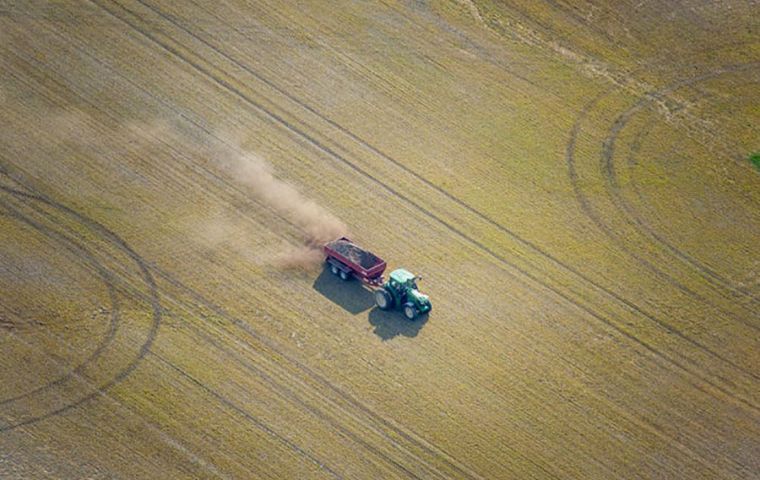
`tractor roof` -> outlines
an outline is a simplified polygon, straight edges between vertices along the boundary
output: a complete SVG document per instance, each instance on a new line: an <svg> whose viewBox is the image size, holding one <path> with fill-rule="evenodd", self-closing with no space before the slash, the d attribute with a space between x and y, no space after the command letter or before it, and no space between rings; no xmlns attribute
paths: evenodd
<svg viewBox="0 0 760 480"><path fill-rule="evenodd" d="M402 284L406 282L411 279L415 278L415 275L408 271L404 269L396 269L390 274L390 278L395 281Z"/></svg>

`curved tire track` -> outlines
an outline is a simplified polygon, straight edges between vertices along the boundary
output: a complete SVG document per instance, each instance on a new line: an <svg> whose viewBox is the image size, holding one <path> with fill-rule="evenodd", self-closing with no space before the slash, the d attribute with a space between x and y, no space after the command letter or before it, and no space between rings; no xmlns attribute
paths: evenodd
<svg viewBox="0 0 760 480"><path fill-rule="evenodd" d="M580 302L567 293L551 285L526 269L519 266L454 225L340 154L336 150L286 119L281 115L272 111L253 99L230 81L214 74L212 68L207 68L178 49L137 25L134 21L123 18L112 10L93 0L96 5L190 66L261 113L271 122L280 126L295 136L311 145L318 151L339 162L437 222L453 234L482 251L502 265L518 272L518 276L508 270L504 270L518 281L532 287L526 278L542 286L593 317L652 354L668 362L689 377L699 380L717 391L760 414L760 408L750 400L740 397L702 373L699 368L689 365L690 360L681 361L628 332L619 325L591 307ZM409 169L331 120L283 91L287 97L326 121L342 132L378 155L408 172L410 176L418 180L516 241L541 255L562 269L571 273L618 303L626 309L656 324L667 332L674 333L687 343L735 368L736 366L707 349L652 314L600 284L573 267L563 262L529 240L525 239ZM260 78L250 67L234 59L181 25L173 18L140 0L135 0L139 3L227 59L238 67ZM691 379L691 384L708 395L713 394ZM140 19L139 15L123 6L119 6L135 19ZM753 377L752 372L739 368L743 373Z"/></svg>
<svg viewBox="0 0 760 480"><path fill-rule="evenodd" d="M28 193L5 186L0 185L0 190L25 202L38 202L47 206L75 219L79 223L84 225L114 245L136 263L139 269L143 280L148 287L148 294L152 312L152 320L150 329L136 356L124 367L117 372L113 377L97 386L94 391L43 414L0 426L0 432L6 431L38 422L59 415L75 408L100 395L127 378L136 368L148 352L156 337L161 321L161 310L158 292L152 275L148 269L144 260L135 252L118 236L98 223L64 205L38 194ZM52 233L49 229L27 217L20 212L16 212L15 216L42 233L47 235ZM88 361L73 370L63 378L68 379L75 376L90 363L103 353L105 346L95 355L91 355ZM40 392L55 387L66 380L60 379L44 387ZM80 251L77 255L88 261L87 256ZM57 235L52 232L53 238Z"/></svg>
<svg viewBox="0 0 760 480"><path fill-rule="evenodd" d="M0 206L5 206L6 215L22 222L31 228L54 241L64 244L66 249L75 256L87 262L98 275L106 286L111 304L109 327L107 332L93 352L74 368L58 378L34 389L11 397L0 399L0 408L4 405L42 393L66 382L82 373L86 367L99 358L113 341L119 327L120 319L120 304L113 281L110 274L102 264L92 254L79 244L49 229L25 216L13 207L0 200Z"/></svg>
<svg viewBox="0 0 760 480"><path fill-rule="evenodd" d="M320 411L316 410L314 407L308 406L307 410L332 426L343 435L347 435L349 439L366 447L366 448L402 472L407 476L413 478L422 478L394 459L361 439L339 424L331 420ZM197 295L195 292L176 281L172 276L165 272L160 271L155 267L150 267L151 270L156 272L166 281L175 286L180 287L187 292ZM202 175L211 177L216 181L220 181L241 195L246 196L239 188L205 168L201 167ZM234 325L247 327L247 324L238 319L234 319L225 313L223 314L213 308L209 306L208 300L198 301L198 303L213 309L220 317L224 318ZM301 399L294 395L285 386L277 385L276 390L280 392L284 397L301 404L306 405ZM290 357L267 340L260 336L255 337L281 355L295 361L293 357ZM394 432L411 442L416 442L410 434L401 430ZM228 354L233 355L233 353L222 347L216 342L211 341L211 337L205 336L206 340L223 350ZM290 447L292 442L277 434L277 439ZM238 359L245 368L251 370L259 370L255 366L245 363ZM426 450L432 452L431 447L419 442L418 447L422 450ZM298 227L287 219L275 213L280 219L297 229ZM387 432L380 432L384 437L395 444L396 442ZM165 144L174 152L184 158L183 152L179 152L168 144ZM470 475L460 472L460 474L471 478L483 478L475 474ZM334 473L329 467L325 466L324 462L317 462L321 467ZM229 406L234 404L229 400L225 398L224 404ZM270 377L265 374L260 374L264 380L269 381ZM446 474L438 473L437 476L441 478L448 478ZM268 427L263 430L269 434L274 432ZM254 423L258 426L263 423L257 419ZM241 410L238 405L233 406L236 411ZM399 429L397 426L390 427L390 423L386 424L392 429ZM336 387L330 383L329 388L334 390ZM219 392L214 392L214 396L220 397ZM252 416L246 412L245 414L246 418ZM433 472L437 467L430 466ZM460 467L452 466L455 470ZM372 416L378 414L371 412ZM295 451L300 452L300 447ZM108 255L106 251L101 253ZM188 311L193 312L192 307ZM265 204L261 206L268 208ZM141 294L132 292L139 296ZM379 417L386 422L386 419ZM80 236L80 240L85 240ZM309 459L313 460L309 454ZM194 328L198 333L200 331ZM328 381L321 377L323 380Z"/></svg>
<svg viewBox="0 0 760 480"><path fill-rule="evenodd" d="M612 125L610 133L603 143L600 167L604 176L614 204L622 211L626 221L641 233L660 244L681 260L697 271L711 283L747 297L754 305L760 301L748 291L735 288L725 279L667 242L663 237L650 228L633 207L624 200L621 194L613 159L616 140L619 134L636 114L656 101L665 99L668 94L678 89L727 73L760 67L760 61L751 63L728 66L702 74L686 78L642 97L630 107L616 118ZM677 279L663 271L628 247L620 236L611 230L598 213L580 187L580 181L575 164L575 145L583 123L590 112L601 100L615 91L615 87L604 91L589 101L580 112L571 130L566 153L566 163L570 180L577 200L584 214L606 235L640 264L684 293L716 309L723 311L724 315L755 330L760 330L759 326L741 316L728 314L703 296L682 284ZM672 330L678 335L756 379L760 379L757 374L741 367L718 354L684 336L664 322L663 326ZM640 142L640 136L636 136L635 142Z"/></svg>
<svg viewBox="0 0 760 480"><path fill-rule="evenodd" d="M729 66L710 72L685 79L667 86L660 90L640 99L627 110L619 115L613 124L613 128L604 143L602 155L602 170L607 180L608 187L614 199L616 206L628 216L630 222L646 235L653 239L695 270L712 283L727 289L736 295L745 297L754 305L760 305L760 300L750 291L735 286L727 279L670 243L648 225L634 207L623 198L618 180L614 161L615 145L620 133L637 113L647 108L654 102L679 89L699 83L725 74L754 69L760 67L760 61L751 63ZM739 318L742 323L756 330L760 330L760 326Z"/></svg>

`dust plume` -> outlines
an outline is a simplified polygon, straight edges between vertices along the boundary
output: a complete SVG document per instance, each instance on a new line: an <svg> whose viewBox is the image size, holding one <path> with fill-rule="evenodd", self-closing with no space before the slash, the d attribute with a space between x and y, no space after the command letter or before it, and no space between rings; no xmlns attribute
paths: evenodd
<svg viewBox="0 0 760 480"><path fill-rule="evenodd" d="M315 245L306 245L298 247L290 245L284 245L282 249L274 255L272 264L283 269L292 269L315 270L320 267L324 259L324 255L319 247Z"/></svg>
<svg viewBox="0 0 760 480"><path fill-rule="evenodd" d="M246 149L244 139L227 130L213 133L207 137L198 137L167 119L135 119L101 127L101 123L86 113L72 108L53 113L47 119L48 127L58 144L65 143L88 149L106 150L115 156L136 159L163 156L171 142L181 143L194 152L193 157L200 163L206 161L242 187L252 197L298 228L303 234L301 245L280 245L272 252L264 252L251 246L249 241L243 236L239 218L232 219L222 211L197 210L195 220L187 227L192 236L213 249L221 246L233 250L240 256L256 263L264 262L282 268L295 268L308 269L320 265L323 259L320 247L325 243L347 234L347 226L325 208L308 198L293 185L276 176L270 165L260 156ZM201 219L196 217L202 212ZM0 100L3 93L0 89Z"/></svg>
<svg viewBox="0 0 760 480"><path fill-rule="evenodd" d="M245 153L232 158L226 158L220 162L220 166L240 184L245 186L254 197L300 228L304 233L304 245L300 247L288 246L275 256L274 264L284 268L301 268L308 269L319 265L323 259L321 247L324 243L347 234L348 229L344 223L326 209L304 195L290 183L276 177L270 165L261 157L252 153Z"/></svg>

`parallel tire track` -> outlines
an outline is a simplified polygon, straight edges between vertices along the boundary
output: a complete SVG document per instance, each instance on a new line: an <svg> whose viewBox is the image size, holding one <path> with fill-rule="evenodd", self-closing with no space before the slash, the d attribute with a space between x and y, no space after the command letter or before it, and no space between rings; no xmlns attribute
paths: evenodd
<svg viewBox="0 0 760 480"><path fill-rule="evenodd" d="M121 307L111 275L105 267L87 250L80 244L32 220L5 201L0 200L0 206L4 207L1 211L3 215L8 216L22 222L31 228L57 243L62 244L67 251L82 262L87 264L100 278L107 289L110 303L110 317L108 330L97 346L84 360L61 376L41 386L17 395L0 399L0 407L11 403L38 395L67 382L73 378L81 375L85 368L98 359L113 341L119 328Z"/></svg>
<svg viewBox="0 0 760 480"><path fill-rule="evenodd" d="M162 41L154 34L143 29L133 21L124 18L99 2L94 2L101 8L165 50L185 62L203 75L208 77L258 111L271 121L312 146L318 151L339 162L369 180L437 222L453 234L487 254L503 266L517 271L524 277L538 284L579 308L652 354L663 359L688 376L700 380L713 389L758 413L760 409L750 400L737 396L728 389L707 377L697 368L689 366L690 361L681 362L627 331L589 306L583 304L568 294L542 280L524 268L520 267L486 245L471 236L361 167L352 162L332 148L278 114L266 108L229 81L217 75L177 48ZM402 165L397 164L412 176L459 205L485 222L569 272L621 304L627 309L655 323L667 331L675 334L689 344L714 356L715 352L705 349L701 345L628 300L600 284L571 266L566 264L528 240L524 239L447 192ZM249 67L237 61L177 23L174 19L148 5L141 0L135 0L141 4L243 69L250 71ZM399 163L368 144L330 120L324 119L361 144L394 163ZM691 380L692 385L707 394L712 394L695 380ZM119 7L139 21L140 15L123 6ZM523 278L515 277L516 280L531 287ZM745 368L739 370L748 375ZM510 275L515 275L507 270Z"/></svg>
<svg viewBox="0 0 760 480"><path fill-rule="evenodd" d="M646 108L654 102L663 99L670 93L680 88L713 78L722 74L756 68L759 62L724 67L710 72L686 78L642 97L624 112L618 116L612 124L610 133L603 143L600 168L615 205L621 210L628 223L641 233L660 244L699 273L712 284L727 289L737 295L744 296L757 305L759 300L746 290L734 287L725 279L669 243L650 227L628 202L622 197L614 163L614 155L615 143L619 134L631 120L636 113ZM595 97L586 104L579 114L571 131L566 154L566 162L569 176L578 202L585 215L606 235L647 269L685 293L707 304L713 305L708 299L685 286L676 279L636 253L625 244L620 236L610 229L592 205L591 200L583 193L575 164L575 145L583 123L590 112L601 100L613 92L614 88L605 91ZM740 315L728 315L734 320L757 331L760 326ZM711 353L756 379L760 378L756 373L743 369L715 352ZM636 141L641 141L638 135Z"/></svg>
<svg viewBox="0 0 760 480"><path fill-rule="evenodd" d="M335 478L343 478L330 467L299 446L278 433L259 419L244 410L222 395L203 384L186 372L175 365L170 365L173 369L180 372L187 378L207 392L211 392L214 397L220 399L224 405L242 414L258 428L274 438L279 442L321 468ZM0 432L25 425L57 415L76 407L96 396L106 392L112 386L126 378L127 374L119 373L116 379L110 381L98 388L96 392L84 398L66 405L62 408L56 410L45 415L14 424L7 428L0 428ZM151 302L154 290L150 290L147 294L125 284L120 287L129 289L131 294L144 300ZM70 230L67 236L56 232L56 236L60 237L70 242L74 242L71 237L75 237L80 240L85 241L78 232ZM143 359L148 353L152 353L147 347L140 351L138 361ZM36 195L25 194L21 197L28 199L44 198ZM56 202L46 199L50 204L61 205ZM47 213L37 209L38 214L44 215ZM130 364L129 374L136 365ZM108 252L99 252L100 254L110 256ZM165 359L158 357L165 363L168 363ZM151 344L155 338L154 334L151 339ZM58 225L62 228L67 229L62 225ZM66 207L69 212L74 212ZM33 222L36 226L38 222L28 221ZM157 289L154 282L153 286Z"/></svg>
<svg viewBox="0 0 760 480"><path fill-rule="evenodd" d="M162 273L161 273L157 270L155 268L151 267L151 270L157 278L162 276ZM255 368L255 365L254 365L250 363L247 365L252 366ZM288 387L283 387L286 388ZM152 351L151 353L153 353ZM163 292L162 293L163 295Z"/></svg>
<svg viewBox="0 0 760 480"><path fill-rule="evenodd" d="M25 202L37 202L58 211L82 224L128 256L137 266L147 289L152 312L152 320L150 329L136 356L110 379L99 385L95 390L73 401L69 401L51 411L12 423L0 426L0 432L6 431L31 424L69 411L102 394L128 377L137 367L149 350L155 339L161 322L161 309L158 292L152 275L143 259L117 235L96 222L69 208L42 195L24 192L10 187L0 185L0 190ZM27 217L22 212L14 212L14 216L36 230L53 239L63 240L55 232ZM91 263L88 255L77 248L72 247L68 241L62 245L87 263ZM82 366L69 373L69 379L74 376L89 363L93 362L98 356L91 356L89 360ZM55 382L48 388L53 388L66 380ZM102 349L98 355L102 354Z"/></svg>
<svg viewBox="0 0 760 480"><path fill-rule="evenodd" d="M313 415L314 414L331 425L339 432L350 437L356 442L363 445L371 452L382 458L389 464L393 465L408 476L414 478L421 478L399 462L361 439L337 423L330 420L322 413L312 407L308 407ZM360 404L367 415L374 416L375 421L382 420L378 422L384 425L396 434L415 445L420 450L425 451L434 457L440 456L441 452L434 452L433 448L420 439L416 439L413 435L401 429L384 418L371 411L365 405ZM222 314L211 305L208 300L204 299L203 302L197 302L213 309L220 317L229 321L230 323L242 328L249 327L245 323L238 319L234 319L226 314ZM221 182L243 195L239 188L231 184L223 178L208 170L201 167L201 175L210 176L214 181ZM467 472L466 467L454 465L453 463L449 465L453 470L458 472L457 475L466 478L482 478L473 472ZM165 272L161 272L154 267L150 267L154 272L158 272L162 278L176 286L180 286L188 292L196 293L195 292L176 281L170 275ZM265 338L257 335L256 339L264 342L273 350L284 357L288 358L292 362L297 362L294 358L286 354L272 343L268 343ZM297 403L304 403L301 399L288 393L287 387L278 385L277 389L284 397L289 398ZM319 377L320 383L324 382L332 390L338 392L337 388L322 377ZM394 439L385 432L378 432L396 445L398 441ZM298 227L284 217L277 215L280 219L296 228ZM170 144L164 143L174 152L182 156L182 153L177 151ZM249 364L243 364L245 368L249 369L256 368ZM437 475L441 478L448 476L439 472ZM436 467L429 465L430 470L435 472ZM305 365L299 363L302 369L306 369ZM166 293L162 292L162 294L166 301ZM206 336L206 339L210 341L211 337ZM263 375L266 381L269 377ZM309 375L316 375L313 371ZM216 344L217 348L223 348ZM354 401L359 402L355 398Z"/></svg>
<svg viewBox="0 0 760 480"><path fill-rule="evenodd" d="M760 300L749 290L732 285L730 281L670 243L648 225L633 207L622 196L614 162L615 144L620 133L638 112L644 110L654 102L679 89L699 83L729 73L755 69L760 67L760 62L749 63L724 67L704 74L691 77L669 85L660 90L640 99L626 111L620 114L614 122L609 136L605 139L602 155L602 171L618 208L630 217L630 221L644 233L663 246L681 260L688 264L697 271L705 278L712 283L725 288L737 295L745 297L755 306L760 305ZM757 324L744 321L745 325L757 330L760 328Z"/></svg>

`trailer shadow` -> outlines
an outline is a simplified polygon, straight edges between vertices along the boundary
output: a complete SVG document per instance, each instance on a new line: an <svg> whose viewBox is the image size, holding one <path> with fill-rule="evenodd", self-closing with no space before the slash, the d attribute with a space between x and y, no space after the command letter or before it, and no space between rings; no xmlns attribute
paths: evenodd
<svg viewBox="0 0 760 480"><path fill-rule="evenodd" d="M329 300L342 308L352 314L357 314L365 311L371 308L374 304L373 293L360 282L354 279L347 281L343 281L336 276L331 274L328 269L323 269L313 284L313 288L322 295Z"/></svg>
<svg viewBox="0 0 760 480"><path fill-rule="evenodd" d="M407 337L416 337L424 325L428 320L428 314L422 315L415 320L411 321L406 318L402 312L393 310L389 311L385 311L378 308L373 308L369 314L369 323L374 326L374 333L384 341L392 339L400 335Z"/></svg>

